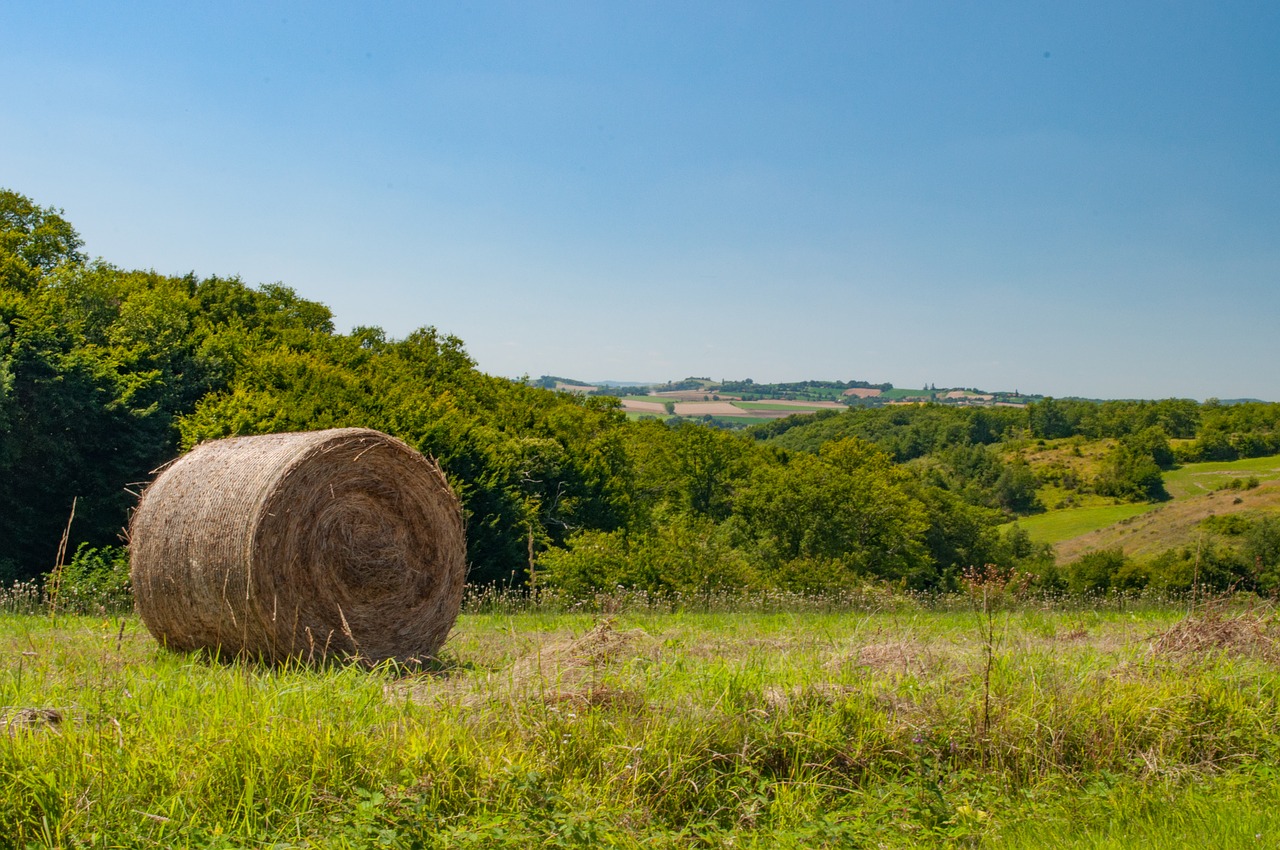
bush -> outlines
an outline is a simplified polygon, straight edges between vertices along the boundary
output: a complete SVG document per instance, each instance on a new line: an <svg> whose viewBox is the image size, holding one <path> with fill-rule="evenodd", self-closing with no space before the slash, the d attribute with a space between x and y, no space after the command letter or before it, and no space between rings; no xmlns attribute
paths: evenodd
<svg viewBox="0 0 1280 850"><path fill-rule="evenodd" d="M1169 550L1155 557L1149 564L1151 586L1159 590L1175 592L1199 591L1224 592L1237 586L1243 589L1252 582L1242 557L1229 547L1219 545L1210 539L1197 546L1190 546Z"/></svg>
<svg viewBox="0 0 1280 850"><path fill-rule="evenodd" d="M113 613L131 610L133 606L132 588L130 583L128 551L126 547L109 546L97 548L81 544L70 562L46 579L45 592L47 603L58 611L73 613Z"/></svg>
<svg viewBox="0 0 1280 850"><path fill-rule="evenodd" d="M1095 480L1094 489L1100 495L1109 496L1127 501L1165 501L1170 497L1164 486L1161 469L1149 455L1130 446L1120 445L1108 455L1104 462L1102 470Z"/></svg>
<svg viewBox="0 0 1280 850"><path fill-rule="evenodd" d="M1114 586L1116 577L1129 563L1122 549L1116 548L1089 552L1076 561L1067 566L1067 585L1071 592L1081 594L1105 594Z"/></svg>
<svg viewBox="0 0 1280 850"><path fill-rule="evenodd" d="M1280 517L1264 516L1255 521L1243 534L1243 554L1254 571L1256 580L1261 591L1272 592L1280 588Z"/></svg>
<svg viewBox="0 0 1280 850"><path fill-rule="evenodd" d="M721 530L710 520L683 515L665 517L653 531L647 533L605 532L587 531L571 537L566 549L552 548L539 557L539 583L558 590L577 600L620 588L662 594L702 595L727 590L759 586L743 554L727 543Z"/></svg>

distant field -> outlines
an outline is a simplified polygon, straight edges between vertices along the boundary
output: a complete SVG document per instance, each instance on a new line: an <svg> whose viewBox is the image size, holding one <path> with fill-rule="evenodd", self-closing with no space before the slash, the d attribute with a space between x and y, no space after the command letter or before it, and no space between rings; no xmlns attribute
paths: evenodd
<svg viewBox="0 0 1280 850"><path fill-rule="evenodd" d="M731 403L723 401L694 401L690 402L676 402L674 411L681 416L701 416L710 415L719 417L723 416L732 417L740 416L743 412Z"/></svg>
<svg viewBox="0 0 1280 850"><path fill-rule="evenodd" d="M735 401L734 406L747 410L772 410L798 412L810 410L843 409L845 405L829 402L809 402L778 400L777 401L757 402Z"/></svg>
<svg viewBox="0 0 1280 850"><path fill-rule="evenodd" d="M630 395L622 398L622 408L632 420L645 416L656 416L663 419L670 418L665 409L665 403L672 403L675 413L681 416L699 419L708 416L738 425L748 425L764 423L795 414L810 414L822 409L829 409L832 405L820 402L809 404L799 402L753 403L723 401L679 401L671 397Z"/></svg>
<svg viewBox="0 0 1280 850"><path fill-rule="evenodd" d="M1019 519L1016 524L1026 531L1034 541L1056 545L1064 541L1144 513L1158 506L1150 504L1123 504L1098 507L1070 508Z"/></svg>
<svg viewBox="0 0 1280 850"><path fill-rule="evenodd" d="M630 412L653 413L665 413L665 408L664 404L650 400L639 400L632 398L627 398L622 400L624 409Z"/></svg>
<svg viewBox="0 0 1280 850"><path fill-rule="evenodd" d="M720 394L711 390L683 390L681 391L673 391L654 393L652 396L663 400L680 401L696 401L711 400L711 396ZM729 395L720 397L725 400L736 398L736 396Z"/></svg>
<svg viewBox="0 0 1280 850"><path fill-rule="evenodd" d="M726 417L716 416L715 419L723 419L739 425L752 425L775 421L776 417L765 417L741 415L741 416Z"/></svg>
<svg viewBox="0 0 1280 850"><path fill-rule="evenodd" d="M1184 542L1194 531L1196 524L1215 512L1232 512L1251 508L1264 511L1274 509L1274 491L1265 484L1280 480L1280 456L1228 462L1211 462L1188 464L1164 474L1165 485L1177 507L1143 519L1142 524L1131 524L1133 519L1172 504L1127 504L1070 508L1021 519L1017 523L1036 541L1056 545L1060 556L1069 558L1089 549L1116 545L1144 554ZM1233 491L1243 500L1237 503L1212 500L1212 495L1226 482L1255 476L1263 486L1259 491ZM1090 451L1078 463L1089 464ZM1111 528L1124 521L1125 528Z"/></svg>
<svg viewBox="0 0 1280 850"><path fill-rule="evenodd" d="M1165 486L1173 497L1178 498L1201 494L1212 491L1235 478L1257 477L1261 481L1280 479L1280 458L1275 456L1227 462L1212 462L1187 464L1164 475Z"/></svg>
<svg viewBox="0 0 1280 850"><path fill-rule="evenodd" d="M880 398L895 400L911 397L932 396L930 392L920 389L906 389L897 388L881 392Z"/></svg>

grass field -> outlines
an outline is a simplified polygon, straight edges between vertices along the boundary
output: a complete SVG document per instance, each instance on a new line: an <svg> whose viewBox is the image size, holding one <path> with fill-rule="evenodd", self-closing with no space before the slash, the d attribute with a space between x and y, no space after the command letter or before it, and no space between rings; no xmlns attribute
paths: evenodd
<svg viewBox="0 0 1280 850"><path fill-rule="evenodd" d="M937 609L886 598L869 609L824 613L668 613L638 609L609 618L553 612L464 615L438 667L408 676L387 668L266 668L162 652L135 619L0 615L0 844L16 847L660 847L1254 847L1280 844L1280 729L1276 616L1268 609L1228 609L1183 620L1184 610L1163 606L1056 610L1041 603L984 620L971 611Z"/></svg>
<svg viewBox="0 0 1280 850"><path fill-rule="evenodd" d="M1264 481L1257 488L1211 492L1166 503L1131 519L1066 540L1056 546L1059 559L1070 560L1090 550L1121 548L1127 555L1147 557L1175 548L1196 546L1204 536L1204 521L1212 516L1280 514L1280 481Z"/></svg>
<svg viewBox="0 0 1280 850"><path fill-rule="evenodd" d="M1019 519L1016 523L1036 542L1056 544L1153 510L1157 505L1144 504L1124 504L1062 509Z"/></svg>
<svg viewBox="0 0 1280 850"><path fill-rule="evenodd" d="M1265 457L1226 462L1211 462L1187 464L1164 474L1165 487L1174 498L1184 498L1214 491L1234 479L1244 479L1255 477L1261 481L1280 480L1280 457Z"/></svg>
<svg viewBox="0 0 1280 850"><path fill-rule="evenodd" d="M1119 535L1099 535L1104 529L1149 513L1153 523L1158 504L1095 505L1055 510L1016 521L1035 541L1058 545L1089 535L1096 535L1098 545L1120 544ZM1280 480L1280 456L1228 462L1210 462L1185 464L1164 474L1165 485L1175 504L1207 496L1234 479L1244 480L1254 476L1261 483ZM1205 501L1201 507L1160 512L1163 518L1189 526L1211 513L1222 512L1222 505ZM1166 536L1170 546L1180 542L1186 529L1175 529L1171 536L1151 527L1149 536L1157 547ZM1248 500L1263 509L1272 509L1271 493L1251 495ZM1055 488L1049 502L1062 494ZM1087 500L1096 501L1101 497L1087 496ZM1070 547L1073 555L1081 547ZM1083 463L1090 461L1087 451ZM1060 457L1064 450L1054 450Z"/></svg>
<svg viewBox="0 0 1280 850"><path fill-rule="evenodd" d="M798 403L755 402L735 401L734 405L745 410L765 410L790 411L798 413L819 410L839 410L827 404L814 403L810 405Z"/></svg>

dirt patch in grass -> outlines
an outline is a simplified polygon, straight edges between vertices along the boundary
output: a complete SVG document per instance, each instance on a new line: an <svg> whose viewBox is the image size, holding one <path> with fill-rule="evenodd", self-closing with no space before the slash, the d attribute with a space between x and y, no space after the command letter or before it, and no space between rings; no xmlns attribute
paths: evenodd
<svg viewBox="0 0 1280 850"><path fill-rule="evenodd" d="M553 642L540 647L533 655L527 656L516 663L512 671L518 679L567 671L596 669L633 658L656 646L656 641L642 629L617 630L611 618L600 622L580 637Z"/></svg>
<svg viewBox="0 0 1280 850"><path fill-rule="evenodd" d="M923 645L913 639L904 639L873 643L857 647L829 662L826 666L831 670L859 668L880 673L890 673L896 675L922 675L936 665L936 660Z"/></svg>
<svg viewBox="0 0 1280 850"><path fill-rule="evenodd" d="M0 732L11 736L23 732L50 732L60 735L59 728L77 719L76 712L63 708L29 707L0 707Z"/></svg>
<svg viewBox="0 0 1280 850"><path fill-rule="evenodd" d="M700 401L696 402L680 402L675 404L675 413L682 416L750 416L756 414L739 408L728 402L717 402L713 401L707 402Z"/></svg>
<svg viewBox="0 0 1280 850"><path fill-rule="evenodd" d="M653 402L637 401L629 399L622 399L622 406L623 410L629 411L651 413L661 413L665 412L665 405L660 402Z"/></svg>

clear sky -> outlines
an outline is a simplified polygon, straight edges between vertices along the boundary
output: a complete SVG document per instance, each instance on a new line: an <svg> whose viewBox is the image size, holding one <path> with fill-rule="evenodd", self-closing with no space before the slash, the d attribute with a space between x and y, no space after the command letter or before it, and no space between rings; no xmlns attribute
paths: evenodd
<svg viewBox="0 0 1280 850"><path fill-rule="evenodd" d="M0 1L0 184L65 211L90 252L118 266L283 283L333 308L339 329L378 324L396 338L427 324L461 337L482 370L506 376L554 374L587 380L854 379L1099 397L1280 397L1280 2L841 2L77 3Z"/></svg>

